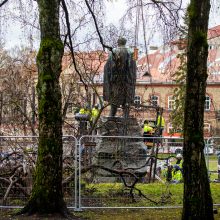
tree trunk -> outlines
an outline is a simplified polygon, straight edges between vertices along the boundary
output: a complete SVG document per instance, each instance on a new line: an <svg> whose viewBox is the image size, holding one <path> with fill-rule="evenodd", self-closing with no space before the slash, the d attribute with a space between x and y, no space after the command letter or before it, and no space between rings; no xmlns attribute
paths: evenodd
<svg viewBox="0 0 220 220"><path fill-rule="evenodd" d="M0 95L0 127L2 125L3 113L3 92L1 92ZM2 135L1 133L0 135Z"/></svg>
<svg viewBox="0 0 220 220"><path fill-rule="evenodd" d="M36 213L55 213L59 212L62 213L66 208L63 198L62 185L62 126L61 103L61 93L59 83L59 78L61 71L61 65L63 53L63 44L60 38L59 21L59 8L60 0L37 0L39 11L39 17L41 36L41 45L37 55L38 77L38 82L37 86L38 98L39 128L39 138L38 155L36 167L36 171L34 181L34 185L31 197L23 212L28 212L29 214Z"/></svg>
<svg viewBox="0 0 220 220"><path fill-rule="evenodd" d="M187 71L186 94L184 118L184 146L183 153L184 161L183 165L184 173L184 191L183 210L182 219L186 220L189 219L210 219L208 220L214 219L213 214L213 205L205 160L204 153L204 138L203 134L204 114L204 107L206 90L207 70L207 60L208 52L207 35L210 4L210 0L192 0L188 9L189 17L188 44L187 57Z"/></svg>

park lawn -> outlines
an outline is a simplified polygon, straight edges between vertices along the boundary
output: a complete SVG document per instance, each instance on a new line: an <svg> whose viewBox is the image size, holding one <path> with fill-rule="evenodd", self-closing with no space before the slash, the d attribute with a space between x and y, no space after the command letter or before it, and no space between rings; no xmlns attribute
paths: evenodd
<svg viewBox="0 0 220 220"><path fill-rule="evenodd" d="M182 208L178 208L174 209L168 208L164 209L158 208L152 209L154 208L141 208L136 208L129 209L128 207L121 209L108 208L89 209L85 209L81 212L74 212L74 216L78 216L78 219L95 220L157 220L163 219L166 220L176 220L181 219ZM142 199L136 202L126 204L122 201L118 202L117 200L121 197L119 194L113 202L109 199L120 191L121 193L122 185L118 183L116 184L103 184L89 184L86 188L92 187L97 189L91 197L95 197L97 194L106 198L106 201L110 200L109 204L113 207L126 206L157 206L144 199ZM152 199L160 199L162 194L166 191L166 185L161 183L155 183L153 184L139 184L136 186L144 192L147 195ZM173 206L175 205L182 206L183 184L171 184L168 189L171 193L171 197L163 204L159 204L159 206ZM36 220L40 219L45 220L59 220L62 218L52 217L45 217L39 218L35 217L33 218L21 216L12 217L11 215L17 210L0 209L1 216L0 219L6 220L7 219L26 220L31 219ZM214 204L220 204L220 183L211 183L211 188L213 199ZM215 215L215 220L220 220L220 206L218 209L218 214ZM129 200L124 200L125 203Z"/></svg>
<svg viewBox="0 0 220 220"><path fill-rule="evenodd" d="M149 220L158 220L162 219L167 220L176 220L181 219L182 208L177 208L173 209L169 208L164 209L158 208L152 209L154 208L128 209L130 208L116 209L112 208L110 209L86 209L81 212L74 214L78 216L90 220ZM182 206L183 184L171 184L168 186L164 184L160 183L156 183L152 184L138 184L137 187L142 190L142 192L149 196L152 199L160 199L162 194L168 190L171 194L171 197L165 202L164 206ZM97 187L96 195L97 192L98 194L107 197L119 193L123 187L119 184L96 184L91 187ZM112 202L108 204L111 206L128 206L157 206L144 199L140 200L135 203L126 204L122 202ZM220 204L220 183L211 183L211 188L213 199L213 204ZM214 207L218 209L218 214L215 214L215 220L220 220L220 208ZM111 194L108 193L111 192Z"/></svg>
<svg viewBox="0 0 220 220"><path fill-rule="evenodd" d="M93 189L93 193L85 196L82 192L82 197L92 197L102 199L105 201L105 206L115 207L119 206L124 207L124 206L128 207L153 206L182 206L183 190L183 183L178 184L174 184L152 183L148 184L140 183L135 186L148 198L154 201L159 204L153 203L147 199L140 198L137 191L135 191L136 197L136 202L132 202L128 195L128 190L124 188L123 184L119 183L101 183L97 184L89 184L85 186L85 191ZM213 204L220 204L220 183L210 183L213 200Z"/></svg>
<svg viewBox="0 0 220 220"><path fill-rule="evenodd" d="M210 175L210 180L212 181L218 178L218 172L217 174L218 167L217 169L218 164L217 157L216 155L213 155L209 157L209 171L211 171L209 175ZM215 172L212 172L213 171Z"/></svg>
<svg viewBox="0 0 220 220"><path fill-rule="evenodd" d="M93 210L84 210L81 212L73 212L73 215L77 217L78 220L179 220L181 219L181 215L182 209L95 209ZM10 210L0 210L1 216L0 220L30 220L28 219L37 220L65 220L59 216L49 216L45 217L29 216L13 216L14 211ZM218 210L218 214L215 214L215 220L220 220L220 207Z"/></svg>

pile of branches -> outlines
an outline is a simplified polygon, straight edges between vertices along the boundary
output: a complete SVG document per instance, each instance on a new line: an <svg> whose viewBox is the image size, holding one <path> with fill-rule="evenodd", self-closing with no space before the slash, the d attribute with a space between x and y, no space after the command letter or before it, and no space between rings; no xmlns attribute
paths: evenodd
<svg viewBox="0 0 220 220"><path fill-rule="evenodd" d="M137 186L138 183L142 182L143 178L147 176L150 178L149 176L150 174L148 169L141 169L148 167L150 162L157 160L155 159L163 160L167 161L174 156L170 156L166 158L157 158L153 155L148 157L145 164L144 164L140 167L133 168L131 167L124 167L122 162L120 160L116 160L111 168L106 167L102 165L95 165L93 164L89 166L85 167L82 168L81 172L82 174L86 174L88 172L92 172L95 176L98 170L103 170L107 172L113 176L117 176L119 180L120 179L123 184L125 189L129 190L129 194L131 199L132 199L132 202L136 202L135 196L137 195L141 198L143 198L147 200L156 205L160 205L164 204L169 201L170 197L171 199L171 194L169 188L169 183L166 184L166 188L165 192L161 195L161 197L158 201L154 200L143 193ZM159 173L160 171L160 167L157 169Z"/></svg>
<svg viewBox="0 0 220 220"><path fill-rule="evenodd" d="M36 155L37 154L33 152L31 153L26 153L19 151L13 150L15 151L10 151L10 153L1 153L0 160L0 198L2 198L1 204L6 205L6 200L7 202L8 197L19 197L23 194L25 197L29 197L31 192L32 184L32 174L35 167Z"/></svg>
<svg viewBox="0 0 220 220"><path fill-rule="evenodd" d="M33 175L37 158L37 152L33 150L28 150L20 148L11 148L9 153L0 153L0 199L1 197L0 204L5 205L9 203L9 198L29 198L32 189L33 179L32 175ZM120 161L115 161L113 168L108 168L104 166L91 164L87 166L83 165L81 169L81 174L84 176L88 175L92 180L95 179L87 174L92 173L95 175L97 170L103 170L107 172L113 176L117 176L128 190L133 202L135 199L135 191L140 196L150 201L155 204L161 203L161 201L155 201L149 198L137 187L137 183L140 183L142 178L148 174L147 170L142 172L138 171L143 167L135 168L125 168ZM75 158L71 152L71 155L63 155L63 186L65 195L71 195L71 191L67 190L74 190L75 174ZM150 160L155 160L156 158L152 156L148 160L143 166L147 166ZM79 170L76 171L79 173Z"/></svg>
<svg viewBox="0 0 220 220"><path fill-rule="evenodd" d="M0 205L5 205L13 203L13 199L17 198L21 201L30 197L32 189L33 179L33 175L35 171L35 167L37 158L37 152L32 151L28 151L20 148L16 150L11 148L10 149L10 153L6 152L0 154L0 196L1 200L0 201ZM63 160L64 186L71 185L73 180L69 178L75 171L74 157L70 156L64 156ZM70 189L67 186L66 189Z"/></svg>

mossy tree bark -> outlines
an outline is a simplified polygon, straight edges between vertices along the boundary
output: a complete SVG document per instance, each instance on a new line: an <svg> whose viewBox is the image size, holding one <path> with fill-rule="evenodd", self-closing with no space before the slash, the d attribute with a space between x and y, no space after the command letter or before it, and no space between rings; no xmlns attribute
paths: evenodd
<svg viewBox="0 0 220 220"><path fill-rule="evenodd" d="M206 90L207 70L207 60L208 52L207 35L209 15L210 5L210 0L191 0L188 10L189 16L188 44L187 57L187 71L186 94L184 118L184 146L183 153L184 161L183 165L184 171L184 195L182 219L186 220L189 219L214 219L213 214L213 205L207 171L204 154L204 138L203 134L204 114L204 107Z"/></svg>
<svg viewBox="0 0 220 220"><path fill-rule="evenodd" d="M41 45L37 55L38 77L38 82L37 86L38 98L39 126L39 134L38 157L36 166L36 170L33 189L31 197L28 203L23 210L23 213L28 212L29 214L36 213L62 213L67 210L63 200L62 183L62 126L61 103L61 93L59 83L59 78L61 71L61 65L64 47L60 38L59 19L59 12L60 0L37 0L39 11L39 17L41 36Z"/></svg>

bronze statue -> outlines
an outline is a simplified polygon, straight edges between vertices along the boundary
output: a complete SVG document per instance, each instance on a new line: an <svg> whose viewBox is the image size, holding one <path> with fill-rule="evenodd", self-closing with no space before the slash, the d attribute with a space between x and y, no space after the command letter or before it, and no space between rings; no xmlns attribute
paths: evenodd
<svg viewBox="0 0 220 220"><path fill-rule="evenodd" d="M111 105L110 116L115 116L119 106L122 106L124 113L124 115L128 114L129 105L134 102L135 91L136 75L136 64L133 58L133 53L131 52L125 47L126 43L126 38L118 38L118 47L112 51L105 65L104 70L104 78L103 95L104 101L108 101Z"/></svg>

